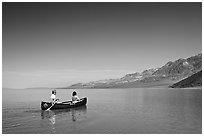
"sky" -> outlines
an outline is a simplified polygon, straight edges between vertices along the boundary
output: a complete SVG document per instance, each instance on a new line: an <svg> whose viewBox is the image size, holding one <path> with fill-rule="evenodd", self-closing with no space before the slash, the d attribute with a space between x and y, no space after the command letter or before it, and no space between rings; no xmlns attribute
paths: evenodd
<svg viewBox="0 0 204 136"><path fill-rule="evenodd" d="M202 53L202 2L190 3L140 3L136 2L130 3L102 3L98 2L94 3L89 2L85 3L73 3L69 2L65 3L24 3L2 2L2 88L9 88L49 87L63 87L78 83L84 83L97 80L121 78L127 74L141 71L151 68L157 68L163 66L169 61L174 61L180 58L187 58Z"/></svg>

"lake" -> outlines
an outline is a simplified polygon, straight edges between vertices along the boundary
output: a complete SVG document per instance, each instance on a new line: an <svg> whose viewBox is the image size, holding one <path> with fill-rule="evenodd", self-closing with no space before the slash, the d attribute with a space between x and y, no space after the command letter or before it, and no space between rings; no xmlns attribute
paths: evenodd
<svg viewBox="0 0 204 136"><path fill-rule="evenodd" d="M131 89L77 89L78 95L80 97L88 97L88 101L86 106L84 106L72 109L61 110L41 111L40 107L41 101L50 101L51 89L2 89L2 133L5 134L202 134L202 89L181 89L159 88L133 88ZM57 89L57 97L62 101L66 101L71 99L72 89Z"/></svg>

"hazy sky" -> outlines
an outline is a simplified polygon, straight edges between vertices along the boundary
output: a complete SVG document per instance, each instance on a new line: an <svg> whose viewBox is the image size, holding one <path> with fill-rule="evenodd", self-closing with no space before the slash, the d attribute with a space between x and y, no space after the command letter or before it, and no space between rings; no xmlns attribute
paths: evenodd
<svg viewBox="0 0 204 136"><path fill-rule="evenodd" d="M121 77L128 73L141 72L146 69L161 67L169 61L174 61L180 58L187 58L202 52L202 3L133 3L2 3L2 41L3 87L14 88L18 88L44 86L50 87L67 86L71 84L81 82L85 83L90 81Z"/></svg>

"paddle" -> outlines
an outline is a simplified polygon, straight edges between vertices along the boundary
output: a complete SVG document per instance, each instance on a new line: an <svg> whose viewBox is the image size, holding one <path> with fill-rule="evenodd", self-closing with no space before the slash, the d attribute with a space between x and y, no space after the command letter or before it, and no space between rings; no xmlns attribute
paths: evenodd
<svg viewBox="0 0 204 136"><path fill-rule="evenodd" d="M53 104L47 109L45 110L48 111L56 104L57 100L55 100Z"/></svg>

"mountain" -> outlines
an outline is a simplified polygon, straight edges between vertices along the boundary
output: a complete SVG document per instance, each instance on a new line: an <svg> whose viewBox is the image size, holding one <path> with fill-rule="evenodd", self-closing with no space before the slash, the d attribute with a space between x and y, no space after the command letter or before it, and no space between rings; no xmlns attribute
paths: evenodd
<svg viewBox="0 0 204 136"><path fill-rule="evenodd" d="M195 87L202 86L202 70L198 72L185 79L182 80L170 86L170 87L175 88L182 88L191 87Z"/></svg>
<svg viewBox="0 0 204 136"><path fill-rule="evenodd" d="M202 54L198 54L198 55L190 57L186 59L181 58L175 61L174 62L170 61L163 66L159 68L154 68L146 70L140 73L136 72L137 73L128 74L121 78L117 79L110 79L102 80L86 83L81 83L75 84L64 88L127 88L142 87L163 86L163 85L168 86L188 77L202 70Z"/></svg>
<svg viewBox="0 0 204 136"><path fill-rule="evenodd" d="M157 76L170 77L173 79L178 79L183 77L183 78L193 74L201 70L202 68L202 54L198 54L198 55L191 57L187 59L179 59L174 62L169 62L165 65L157 70L153 75Z"/></svg>

